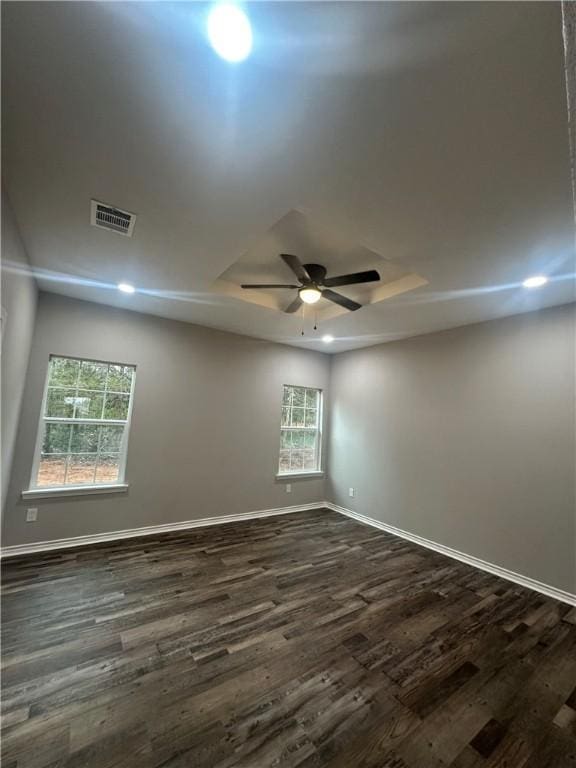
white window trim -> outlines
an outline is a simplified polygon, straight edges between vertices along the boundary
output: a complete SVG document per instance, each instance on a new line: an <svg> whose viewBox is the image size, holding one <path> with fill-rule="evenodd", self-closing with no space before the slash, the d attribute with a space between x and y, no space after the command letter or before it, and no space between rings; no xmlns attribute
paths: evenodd
<svg viewBox="0 0 576 768"><path fill-rule="evenodd" d="M129 485L125 483L117 483L113 484L99 484L79 486L67 486L55 487L49 486L37 488L32 488L21 493L22 499L36 499L72 496L94 495L114 493L122 493L127 492Z"/></svg>
<svg viewBox="0 0 576 768"><path fill-rule="evenodd" d="M28 489L22 492L22 499L35 498L106 493L117 491L122 492L127 490L128 486L125 482L125 476L128 447L128 440L131 424L137 366L131 363L124 363L52 353L48 357L46 368L43 394L38 425L30 480ZM119 472L117 481L113 483L95 483L83 485L45 486L38 486L37 481L42 445L44 437L44 427L46 423L60 423L112 425L121 425L125 426L119 453ZM44 417L49 386L49 378L50 362L53 357L92 362L113 365L129 366L135 368L132 377L128 412L126 420L82 419L68 419L64 417Z"/></svg>
<svg viewBox="0 0 576 768"><path fill-rule="evenodd" d="M284 387L313 389L319 392L318 423L318 446L317 469L313 470L297 470L285 472L276 472L276 479L280 480L290 478L294 479L301 478L319 477L324 476L323 459L323 426L324 404L324 392L321 388L299 384L282 384L282 398L284 391ZM281 398L280 415L281 413L280 428L280 434L282 431L282 400ZM284 429L294 429L291 426Z"/></svg>

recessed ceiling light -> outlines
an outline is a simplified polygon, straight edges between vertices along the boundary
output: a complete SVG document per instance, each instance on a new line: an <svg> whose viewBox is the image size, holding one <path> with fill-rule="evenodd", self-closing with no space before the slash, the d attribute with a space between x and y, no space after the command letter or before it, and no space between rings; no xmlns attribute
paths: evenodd
<svg viewBox="0 0 576 768"><path fill-rule="evenodd" d="M133 294L135 291L135 287L132 285L128 283L122 282L117 285L118 290L125 293L129 294Z"/></svg>
<svg viewBox="0 0 576 768"><path fill-rule="evenodd" d="M523 286L526 288L535 288L540 287L544 285L548 282L548 277L541 275L533 276L528 278L523 281Z"/></svg>
<svg viewBox="0 0 576 768"><path fill-rule="evenodd" d="M224 3L214 6L209 15L207 25L208 37L213 48L220 57L231 62L238 62L247 58L252 48L252 30L248 17L237 5L230 3Z"/></svg>
<svg viewBox="0 0 576 768"><path fill-rule="evenodd" d="M303 302L309 304L313 304L317 302L321 297L321 291L316 288L310 287L312 288L301 288L299 291L299 295Z"/></svg>
<svg viewBox="0 0 576 768"><path fill-rule="evenodd" d="M331 343L334 341L334 337L332 335L328 334L327 334L322 337L322 341L325 343Z"/></svg>

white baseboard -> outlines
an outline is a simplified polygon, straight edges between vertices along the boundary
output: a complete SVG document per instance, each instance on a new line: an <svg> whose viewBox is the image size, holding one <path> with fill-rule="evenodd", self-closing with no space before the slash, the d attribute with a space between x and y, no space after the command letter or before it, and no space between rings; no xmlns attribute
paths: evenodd
<svg viewBox="0 0 576 768"><path fill-rule="evenodd" d="M396 527L365 516L329 502L325 502L324 506L329 509L361 522L437 552L509 581L528 588L570 605L576 606L576 595L546 584L467 554L430 540Z"/></svg>
<svg viewBox="0 0 576 768"><path fill-rule="evenodd" d="M222 524L310 510L320 509L326 506L323 501L315 503L243 513L171 523L76 537L23 544L3 547L0 552L2 559L10 557L56 550L124 539L157 534L161 533Z"/></svg>
<svg viewBox="0 0 576 768"><path fill-rule="evenodd" d="M324 501L315 503L208 518L129 529L98 534L3 547L0 552L2 559L6 558L119 540L168 532L242 521L324 508L342 514L359 522L379 529L427 548L509 581L528 588L565 603L576 606L576 595L554 587L430 540L396 527L365 516L329 502Z"/></svg>

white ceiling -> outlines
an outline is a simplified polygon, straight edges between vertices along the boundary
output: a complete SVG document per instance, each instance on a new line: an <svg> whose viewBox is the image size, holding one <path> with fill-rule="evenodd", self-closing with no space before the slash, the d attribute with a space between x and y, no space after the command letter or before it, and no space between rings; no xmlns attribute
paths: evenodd
<svg viewBox="0 0 576 768"><path fill-rule="evenodd" d="M3 2L3 176L30 257L45 290L325 351L318 336L331 332L337 339L329 351L338 351L574 300L574 239L560 6L556 3L254 3L248 6L256 40L251 58L231 66L211 52L203 31L208 6L197 3ZM327 321L301 338L301 318L210 292L211 284L291 209L303 210L343 236L409 268L430 281L426 287ZM94 197L139 214L132 240L89 226L90 199ZM519 287L523 277L543 271L555 278L543 289L531 292ZM113 287L121 280L132 282L142 291L133 296L120 295Z"/></svg>

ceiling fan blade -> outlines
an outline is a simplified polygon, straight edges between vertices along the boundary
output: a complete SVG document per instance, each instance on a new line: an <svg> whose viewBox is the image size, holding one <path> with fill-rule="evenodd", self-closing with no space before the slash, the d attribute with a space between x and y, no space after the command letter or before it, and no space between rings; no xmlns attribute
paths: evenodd
<svg viewBox="0 0 576 768"><path fill-rule="evenodd" d="M351 311L355 311L361 308L362 305L342 295L331 290L327 289L322 291L322 297L327 299Z"/></svg>
<svg viewBox="0 0 576 768"><path fill-rule="evenodd" d="M328 278L324 279L323 284L327 287L335 287L379 281L380 277L379 273L375 270L370 270Z"/></svg>
<svg viewBox="0 0 576 768"><path fill-rule="evenodd" d="M296 256L288 254L280 254L280 256L301 282L305 282L306 283L311 282L311 278L304 266Z"/></svg>
<svg viewBox="0 0 576 768"><path fill-rule="evenodd" d="M294 313L301 307L303 302L302 301L298 295L294 300L284 311L286 313Z"/></svg>
<svg viewBox="0 0 576 768"><path fill-rule="evenodd" d="M300 287L297 285L283 284L242 284L240 287L244 289L296 289Z"/></svg>

